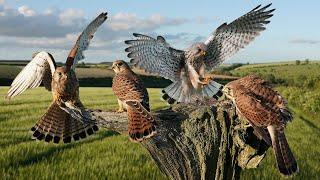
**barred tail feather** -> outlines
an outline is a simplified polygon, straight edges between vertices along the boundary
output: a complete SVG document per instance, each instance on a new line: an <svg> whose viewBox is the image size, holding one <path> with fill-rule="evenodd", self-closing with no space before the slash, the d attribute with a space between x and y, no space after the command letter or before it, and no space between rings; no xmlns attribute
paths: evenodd
<svg viewBox="0 0 320 180"><path fill-rule="evenodd" d="M212 80L211 80L208 85L204 86L202 90L202 94L204 98L209 98L214 97L212 98L218 99L223 95L222 92L223 85L220 84Z"/></svg>
<svg viewBox="0 0 320 180"><path fill-rule="evenodd" d="M174 104L176 101L181 102L178 100L181 100L183 98L182 93L182 83L180 82L173 82L173 83L169 85L169 86L162 90L163 96L162 94L162 99L166 101L170 104Z"/></svg>
<svg viewBox="0 0 320 180"><path fill-rule="evenodd" d="M184 87L182 83L183 82L174 82L170 85L162 90L163 96L162 94L162 98L170 104L174 104L176 102L190 103L199 100L214 98L217 99L222 96L222 91L220 90L224 87L222 85L214 81L210 81L208 85L206 85L199 91L198 91L192 87L194 86Z"/></svg>
<svg viewBox="0 0 320 180"><path fill-rule="evenodd" d="M31 129L33 133L32 138L39 140L43 140L47 142L59 143L62 138L64 143L70 143L73 139L76 141L85 138L90 135L91 135L96 131L98 131L98 127L96 125L88 124L83 123L73 118L67 113L61 109L57 103L53 102L44 115L40 119Z"/></svg>
<svg viewBox="0 0 320 180"><path fill-rule="evenodd" d="M270 126L269 125L268 130L270 134L275 155L279 171L285 176L290 176L299 171L297 163L295 158L289 146L284 133L283 131L276 130L274 126Z"/></svg>
<svg viewBox="0 0 320 180"><path fill-rule="evenodd" d="M126 103L128 107L127 106L128 122L128 131L130 139L131 140L135 142L140 142L155 135L156 133L156 123L152 115L144 108L140 102L133 100L127 100Z"/></svg>

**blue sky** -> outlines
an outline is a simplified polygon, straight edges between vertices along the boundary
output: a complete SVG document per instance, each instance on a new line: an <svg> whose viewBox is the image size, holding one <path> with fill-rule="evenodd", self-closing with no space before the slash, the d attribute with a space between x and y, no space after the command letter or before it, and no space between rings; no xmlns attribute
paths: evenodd
<svg viewBox="0 0 320 180"><path fill-rule="evenodd" d="M100 28L92 41L90 49L85 52L87 62L113 61L115 59L123 59L128 60L124 51L125 45L123 41L131 37L132 32L146 33L153 36L163 35L171 46L182 49L187 48L193 41L204 40L221 24L225 22L231 22L260 4L265 5L272 2L272 8L276 8L270 24L267 25L267 29L252 43L244 49L226 61L227 63L240 62L262 62L301 59L320 59L320 24L318 19L320 15L320 1L315 0L303 1L282 0L275 1L265 0L261 1L247 0L228 0L222 1L204 0L198 1L176 0L163 0L159 1L151 0L56 0L0 0L0 59L29 59L34 51L45 50L51 52L58 61L64 61L70 48L75 41L77 36L91 19L104 10L109 13L109 17L104 26Z"/></svg>

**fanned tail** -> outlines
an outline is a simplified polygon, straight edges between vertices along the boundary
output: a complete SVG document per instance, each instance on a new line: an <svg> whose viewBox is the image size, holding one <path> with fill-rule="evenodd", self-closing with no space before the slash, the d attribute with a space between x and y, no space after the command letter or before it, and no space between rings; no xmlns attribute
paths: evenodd
<svg viewBox="0 0 320 180"><path fill-rule="evenodd" d="M269 132L272 140L272 144L277 162L278 168L281 174L285 176L290 176L299 171L297 163L295 158L289 146L284 133L283 131L276 130L276 128L272 126L269 126L268 129Z"/></svg>
<svg viewBox="0 0 320 180"><path fill-rule="evenodd" d="M40 119L31 129L33 133L33 138L39 140L43 140L47 142L60 143L58 142L62 139L64 143L70 143L73 139L76 141L85 138L90 135L91 135L96 131L98 131L98 127L96 125L87 123L83 123L73 118L67 113L61 109L57 103L53 102L44 115Z"/></svg>
<svg viewBox="0 0 320 180"><path fill-rule="evenodd" d="M180 81L174 82L170 85L162 90L163 96L162 94L162 98L170 104L174 104L175 102L190 103L200 100L208 99L213 98L217 99L222 96L222 92L221 90L223 86L215 81L211 80L210 82L201 89L199 90L194 89L192 85L188 86L185 87Z"/></svg>
<svg viewBox="0 0 320 180"><path fill-rule="evenodd" d="M222 91L223 85L220 84L212 80L210 80L209 84L204 86L202 89L202 97L207 98L207 97L211 98L212 97L216 99L218 99L223 95Z"/></svg>
<svg viewBox="0 0 320 180"><path fill-rule="evenodd" d="M142 106L140 102L132 100L127 100L126 103L128 107L127 109L128 119L128 130L130 139L135 142L139 142L143 141L143 140L151 137L156 134L156 123L152 115Z"/></svg>

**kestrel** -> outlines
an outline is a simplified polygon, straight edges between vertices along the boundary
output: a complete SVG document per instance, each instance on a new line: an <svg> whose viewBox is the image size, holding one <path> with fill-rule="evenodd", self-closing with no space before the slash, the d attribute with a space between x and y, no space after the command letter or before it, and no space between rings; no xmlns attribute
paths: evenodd
<svg viewBox="0 0 320 180"><path fill-rule="evenodd" d="M256 133L262 137L266 143L273 146L274 151L279 171L284 175L288 176L298 171L298 167L295 158L290 149L284 133L284 130L287 122L292 120L292 115L286 105L286 102L282 96L271 88L265 80L261 79L255 75L250 75L231 82L224 86L223 93L232 100L236 108L238 114L248 120L254 129Z"/></svg>
<svg viewBox="0 0 320 180"><path fill-rule="evenodd" d="M85 109L79 98L79 84L74 71L77 63L79 60L84 59L83 51L87 49L92 38L97 29L107 18L107 13L101 13L98 17L93 20L85 29L78 38L77 41L71 50L69 54L64 67L56 67L55 61L53 57L50 53L44 52L35 53L32 60L27 65L18 75L14 80L5 98L10 99L20 94L28 89L37 87L42 83L47 90L52 91L53 97L53 101L47 111L31 129L33 132L33 138L50 142L58 143L62 138L64 143L69 143L73 139L76 141L94 133L98 128L95 124L82 122L87 121L90 115Z"/></svg>
<svg viewBox="0 0 320 180"><path fill-rule="evenodd" d="M269 23L268 19L273 16L272 13L275 9L267 10L270 5L260 8L261 5L252 10L229 24L225 23L218 27L208 39L204 42L194 43L184 51L172 48L165 40L162 36L158 36L157 39L144 35L135 33L133 34L137 39L124 41L130 46L124 50L128 52L128 56L136 67L143 69L147 72L157 74L174 82L162 91L164 94L163 98L167 100L170 104L176 101L181 102L188 103L206 99L210 99L219 92L222 86L214 81L210 78L205 76L206 69L210 70L220 64L229 57L234 54L254 40L260 33L261 31L265 30L265 25Z"/></svg>
<svg viewBox="0 0 320 180"><path fill-rule="evenodd" d="M148 92L144 86L142 81L131 69L126 62L120 60L113 62L112 68L115 72L115 76L113 80L112 88L115 95L117 96L119 104L119 110L127 109L128 121L128 133L131 140L135 142L139 142L154 135L156 132L156 125L153 117L150 113L149 100Z"/></svg>

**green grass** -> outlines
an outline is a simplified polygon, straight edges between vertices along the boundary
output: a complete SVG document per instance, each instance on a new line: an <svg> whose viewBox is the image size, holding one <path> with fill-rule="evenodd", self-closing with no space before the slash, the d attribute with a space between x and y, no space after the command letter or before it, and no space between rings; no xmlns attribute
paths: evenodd
<svg viewBox="0 0 320 180"><path fill-rule="evenodd" d="M297 65L290 63L292 64L285 64L287 63L281 64L265 64L245 65L240 67L235 69L236 70L231 71L233 75L239 76L243 76L252 73L261 74L263 75L268 74L272 74L277 78L286 79L290 79L295 78L301 76L307 76L308 78L313 77L319 77L320 75L320 62L313 62L315 63Z"/></svg>
<svg viewBox="0 0 320 180"><path fill-rule="evenodd" d="M50 103L52 94L41 88L27 91L10 102L4 101L1 97L0 104L0 179L52 179L56 178L71 179L103 179L107 177L109 179L138 179L142 177L149 179L165 179L149 156L146 150L138 144L130 142L126 136L118 135L109 131L102 130L97 134L82 141L68 145L61 144L55 145L32 141L28 132L30 128L39 118L43 114ZM115 110L117 107L117 102L110 88L81 88L80 92L83 103L88 107L106 110ZM165 104L159 99L159 89L149 89L151 97L151 105L153 110L165 107ZM3 97L8 88L0 87L0 96Z"/></svg>
<svg viewBox="0 0 320 180"><path fill-rule="evenodd" d="M0 103L0 179L106 179L165 179L165 177L158 169L146 150L138 144L130 142L127 137L123 135L119 135L103 129L97 134L82 141L66 145L62 144L56 145L32 141L28 132L30 127L34 124L45 111L51 101L51 94L42 88L29 90L9 102L5 101L1 98ZM296 117L293 122L289 124L286 133L290 145L297 159L300 169L300 173L294 179L319 179L320 169L320 147L320 118L309 117L306 113L293 109ZM81 98L86 107L94 109L113 110L117 109L117 102L110 88L80 88L80 94ZM261 164L257 169L245 170L242 174L242 179L279 179L280 177L276 167L272 150L269 149L268 154ZM150 103L153 111L159 109L166 107L165 103L160 100L160 89L148 89L150 96ZM8 88L6 87L0 87L0 96L3 97Z"/></svg>

